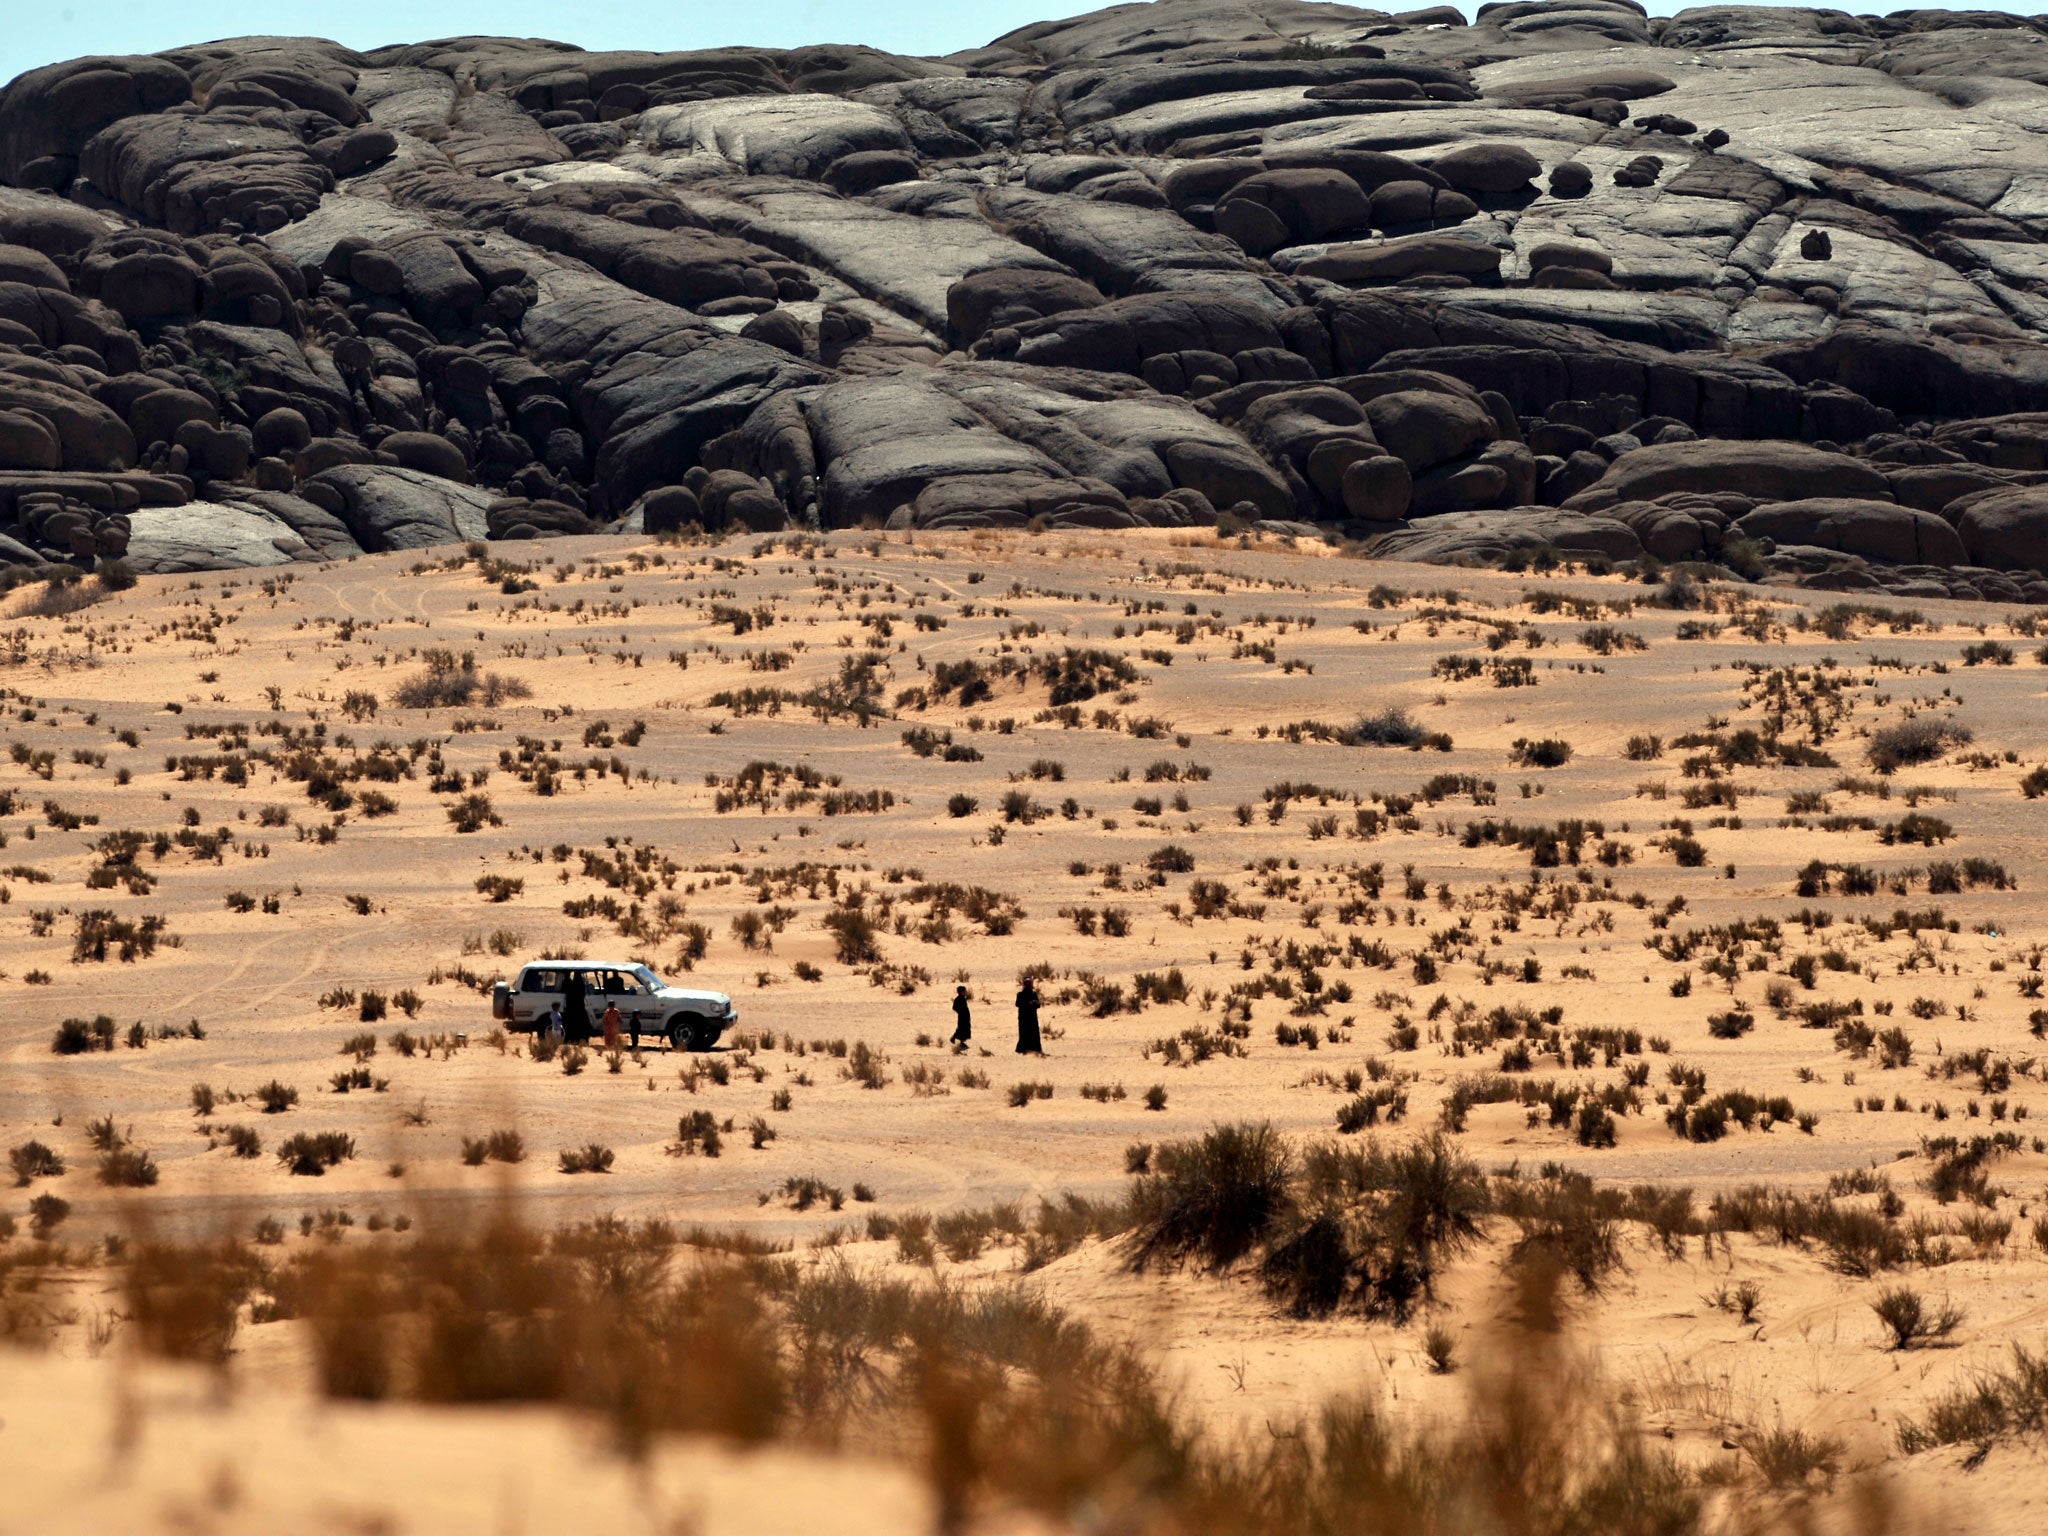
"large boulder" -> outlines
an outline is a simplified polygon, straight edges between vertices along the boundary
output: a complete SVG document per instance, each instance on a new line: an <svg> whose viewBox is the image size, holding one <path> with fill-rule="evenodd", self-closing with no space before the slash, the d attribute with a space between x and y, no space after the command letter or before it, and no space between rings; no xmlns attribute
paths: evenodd
<svg viewBox="0 0 2048 1536"><path fill-rule="evenodd" d="M70 285L63 272L47 255L28 247L0 243L0 284L17 284L69 294Z"/></svg>
<svg viewBox="0 0 2048 1536"><path fill-rule="evenodd" d="M132 326L187 319L201 313L210 293L204 265L178 239L153 231L135 231L100 239L85 257L79 272L79 291L108 305Z"/></svg>
<svg viewBox="0 0 2048 1536"><path fill-rule="evenodd" d="M1377 395L1367 400L1363 408L1376 440L1417 473L1465 456L1493 440L1498 427L1493 417L1482 405L1454 394L1413 388Z"/></svg>
<svg viewBox="0 0 2048 1536"><path fill-rule="evenodd" d="M24 413L45 422L58 438L62 469L76 471L117 471L133 467L136 461L135 436L119 415L81 390L59 381L12 372L0 372L0 410Z"/></svg>
<svg viewBox="0 0 2048 1536"><path fill-rule="evenodd" d="M998 268L969 275L952 285L946 295L947 317L956 344L964 348L974 345L990 328L1013 327L1049 316L1098 307L1107 301L1094 285L1072 274L1036 268Z"/></svg>
<svg viewBox="0 0 2048 1536"><path fill-rule="evenodd" d="M180 427L187 422L201 422L213 427L219 423L219 412L213 401L191 390L164 386L140 394L127 406L126 419L138 444L146 447L159 443L169 444L175 441Z"/></svg>
<svg viewBox="0 0 2048 1536"><path fill-rule="evenodd" d="M1319 240L1340 232L1361 230L1371 221L1371 205L1356 181L1337 170L1314 168L1266 171L1236 183L1215 206L1215 228L1256 257L1284 247Z"/></svg>
<svg viewBox="0 0 2048 1536"><path fill-rule="evenodd" d="M1501 510L1452 512L1411 521L1406 527L1373 536L1364 544L1364 552L1371 557L1450 565L1500 565L1515 556L1549 551L1578 558L1597 557L1618 561L1640 558L1644 549L1629 526L1608 518L1546 508L1525 507Z"/></svg>
<svg viewBox="0 0 2048 1536"><path fill-rule="evenodd" d="M1504 254L1499 248L1454 234L1418 233L1366 244L1342 244L1300 262L1294 270L1302 275L1342 284L1391 283L1418 276L1496 277Z"/></svg>
<svg viewBox="0 0 2048 1536"><path fill-rule="evenodd" d="M1735 525L1744 536L1755 539L1767 538L1782 544L1814 546L1896 564L1962 564L1967 558L1964 542L1941 516L1883 501L1838 497L1820 497L1764 504L1740 518Z"/></svg>
<svg viewBox="0 0 2048 1536"><path fill-rule="evenodd" d="M366 551L419 548L487 538L489 507L499 498L491 491L467 487L419 470L379 465L344 465L322 471L307 482L301 493L320 506L335 500L335 510L353 538Z"/></svg>
<svg viewBox="0 0 2048 1536"><path fill-rule="evenodd" d="M1945 508L1942 515L1957 532L1970 564L2005 570L2028 569L2048 574L2048 487L1984 491L1965 497Z"/></svg>
<svg viewBox="0 0 2048 1536"><path fill-rule="evenodd" d="M470 479L468 466L460 449L445 437L429 432L401 431L389 435L378 442L379 450L392 456L401 467L459 483L466 483Z"/></svg>
<svg viewBox="0 0 2048 1536"><path fill-rule="evenodd" d="M313 550L287 523L254 504L198 502L175 508L149 508L132 513L125 559L134 569L147 575L274 566L316 557Z"/></svg>
<svg viewBox="0 0 2048 1536"><path fill-rule="evenodd" d="M364 552L347 526L336 513L301 496L284 492L258 490L231 494L236 502L255 507L289 527L308 547L309 553L294 558L332 560L350 558ZM218 501L224 493L217 489L212 493Z"/></svg>
<svg viewBox="0 0 2048 1536"><path fill-rule="evenodd" d="M55 470L61 465L61 444L55 429L46 419L33 411L21 410L0 410L0 469Z"/></svg>
<svg viewBox="0 0 2048 1536"><path fill-rule="evenodd" d="M84 145L100 130L125 117L160 113L191 98L191 83L184 72L166 59L136 56L79 58L30 71L14 80L0 96L0 179L14 185L61 186L68 183Z"/></svg>
<svg viewBox="0 0 2048 1536"><path fill-rule="evenodd" d="M1298 515L1286 485L1270 467L1249 452L1231 450L1212 441L1190 440L1169 446L1162 455L1176 486L1200 492L1213 506L1226 507L1249 501L1265 517L1286 519Z"/></svg>
<svg viewBox="0 0 2048 1536"><path fill-rule="evenodd" d="M1512 193L1525 187L1543 168L1533 154L1517 145L1503 142L1482 142L1463 145L1434 157L1428 166L1454 189L1472 194L1491 195Z"/></svg>
<svg viewBox="0 0 2048 1536"><path fill-rule="evenodd" d="M1702 439L1647 446L1618 458L1596 484L1565 501L1566 508L1597 512L1625 501L1646 501L1677 492L1730 492L1770 501L1790 501L1821 497L1840 497L1889 502L1893 497L1884 473L1868 462L1800 443Z"/></svg>

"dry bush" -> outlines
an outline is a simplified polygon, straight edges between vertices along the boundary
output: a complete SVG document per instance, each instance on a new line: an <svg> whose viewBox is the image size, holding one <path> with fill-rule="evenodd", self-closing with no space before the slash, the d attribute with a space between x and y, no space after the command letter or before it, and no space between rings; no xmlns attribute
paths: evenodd
<svg viewBox="0 0 2048 1536"><path fill-rule="evenodd" d="M1250 1253L1263 1240L1276 1221L1293 1208L1294 1156L1270 1124L1219 1125L1198 1141L1168 1144L1157 1149L1152 1163L1156 1171L1139 1177L1132 1190L1131 1264L1139 1270L1156 1261L1179 1263L1194 1258L1213 1269L1225 1269Z"/></svg>
<svg viewBox="0 0 2048 1536"><path fill-rule="evenodd" d="M615 1160L615 1155L612 1149L596 1143L590 1143L579 1149L564 1149L559 1154L559 1165L561 1173L574 1174L586 1172L609 1173Z"/></svg>
<svg viewBox="0 0 2048 1536"><path fill-rule="evenodd" d="M425 669L402 682L393 692L392 701L397 707L412 709L463 707L477 702L491 708L508 700L529 698L533 690L521 680L494 673L478 673L473 654L463 653L459 658L449 650L433 647L422 654Z"/></svg>
<svg viewBox="0 0 2048 1536"><path fill-rule="evenodd" d="M28 1186L35 1178L61 1176L65 1171L65 1164L61 1155L38 1140L32 1139L9 1150L9 1163L18 1187Z"/></svg>
<svg viewBox="0 0 2048 1536"><path fill-rule="evenodd" d="M933 1491L941 1530L1008 1509L1058 1521L1085 1506L1103 1529L1164 1536L1317 1536L1346 1531L1430 1532L1438 1536L1702 1536L1723 1529L1713 1487L1678 1461L1558 1334L1522 1322L1556 1316L1554 1282L1526 1272L1501 1323L1475 1352L1466 1406L1407 1426L1372 1397L1337 1398L1250 1440L1203 1430L1133 1347L1105 1340L1028 1287L959 1288L919 1278L873 1278L836 1262L797 1263L751 1245L608 1218L543 1236L502 1215L478 1234L386 1245L318 1244L266 1273L235 1249L154 1253L135 1275L150 1321L136 1330L151 1350L218 1359L242 1298L255 1295L258 1316L303 1318L317 1378L332 1398L439 1403L554 1403L595 1416L624 1453L639 1456L664 1434L710 1434L742 1443L857 1444L916 1466ZM1757 1483L1792 1488L1830 1477L1840 1452L1828 1441L1781 1430L1746 1442ZM898 1246L974 1249L1022 1220L993 1213L894 1222ZM2043 1401L2042 1371L2023 1355L2034 1389L2003 1380L1969 1414L1947 1413L1940 1431L2002 1432ZM1816 1508L1804 1502L1748 1509L1742 1529L1756 1536L1811 1530ZM1853 1506L1854 1529L1876 1536L1892 1527L1884 1508L1863 1497ZM1425 1350L1448 1367L1447 1335Z"/></svg>
<svg viewBox="0 0 2048 1536"><path fill-rule="evenodd" d="M1967 744L1972 738L1972 731L1954 722L1930 719L1923 716L1878 729L1872 734L1866 755L1873 768L1887 775L1900 767L1932 761L1941 757L1951 744Z"/></svg>
<svg viewBox="0 0 2048 1536"><path fill-rule="evenodd" d="M1886 1289L1871 1305L1890 1339L1892 1350L1904 1350L1918 1343L1946 1339L1964 1320L1965 1310L1945 1297L1938 1305L1930 1306L1915 1289L1903 1285Z"/></svg>

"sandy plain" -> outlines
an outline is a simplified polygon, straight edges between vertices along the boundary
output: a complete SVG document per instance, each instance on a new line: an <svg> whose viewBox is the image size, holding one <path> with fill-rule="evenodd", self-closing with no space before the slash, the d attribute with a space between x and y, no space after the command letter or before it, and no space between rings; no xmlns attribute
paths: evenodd
<svg viewBox="0 0 2048 1536"><path fill-rule="evenodd" d="M1573 1346L1690 1466L1733 1458L1744 1432L1787 1425L1839 1442L1841 1473L1891 1490L1910 1525L2011 1533L2048 1527L2048 1463L2027 1433L1905 1454L1898 1429L2043 1335L2040 989L2048 835L2023 782L2048 756L2043 640L2024 611L1573 572L1470 572L1356 562L1314 545L1012 534L669 544L576 540L146 581L65 614L17 592L0 627L12 806L0 823L0 1139L49 1144L68 1171L1 1194L17 1343L0 1350L0 1530L658 1530L917 1529L935 1518L921 1480L890 1457L677 1441L632 1464L557 1410L324 1403L299 1323L245 1321L222 1370L148 1361L124 1339L120 1269L101 1240L282 1232L274 1256L456 1228L508 1203L541 1228L612 1216L746 1232L801 1257L977 1286L1023 1284L1152 1360L1199 1421L1246 1436L1345 1392L1382 1395L1403 1418L1458 1414L1479 1397L1514 1222L1495 1218L1414 1320L1288 1316L1244 1269L1131 1272L1119 1242L1091 1240L1031 1267L1002 1235L949 1252L891 1234L907 1215L1120 1194L1130 1149L1260 1120L1297 1142L1338 1138L1339 1109L1384 1083L1406 1112L1355 1134L1398 1143L1440 1127L1482 1168L1565 1166L1611 1186L1686 1186L1697 1210L1750 1184L1854 1201L1886 1179L1922 1260L1857 1276L1817 1245L1622 1229L1621 1264L1571 1306ZM642 958L678 982L730 992L741 1021L717 1052L538 1060L492 1031L489 981L543 952ZM1607 1147L1519 1099L1446 1111L1462 1082L1630 1088ZM1795 1109L1700 1142L1669 1126L1679 1067ZM496 702L407 710L393 699L438 648L514 685ZM1965 1313L1949 1337L1892 1351L1870 1304L1902 1279ZM1936 1200L1927 1138L2006 1135L1981 1158L1982 1199ZM83 913L165 922L152 954L80 958ZM87 1127L102 1116L159 1170L150 1188L102 1186ZM1925 760L1876 771L1873 734L1909 721L1957 726ZM1017 1057L1010 994L1034 965L1047 992L1045 1059ZM353 1137L355 1154L318 1178L292 1175L273 1152L296 1132ZM1335 739L1389 708L1447 747ZM30 1199L58 1195L65 1263L38 1266ZM676 1154L679 1119L703 1110L726 1129L719 1157ZM859 895L875 958L850 958L825 920ZM60 1021L105 1015L112 1049L56 1053ZM464 1141L516 1127L526 1160L465 1164ZM955 982L975 995L974 1049L947 1050ZM1461 1370L1431 1370L1424 1322L1457 1340ZM560 1150L610 1148L608 1173L558 1172ZM1714 1301L1745 1280L1762 1287L1753 1318ZM299 1090L276 1115L246 1097L271 1081ZM799 1210L785 1188L808 1177L838 1194ZM333 783L291 777L293 753L326 760ZM989 1510L984 1528L1034 1528L1044 1517ZM235 1156L227 1126L254 1128L262 1155ZM1911 1059L1882 1066L1893 1028Z"/></svg>

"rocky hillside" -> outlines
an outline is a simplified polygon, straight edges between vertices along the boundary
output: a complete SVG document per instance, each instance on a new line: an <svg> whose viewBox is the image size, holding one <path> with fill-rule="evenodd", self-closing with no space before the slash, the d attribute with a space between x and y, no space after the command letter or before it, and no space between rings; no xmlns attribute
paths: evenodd
<svg viewBox="0 0 2048 1536"><path fill-rule="evenodd" d="M675 528L1314 525L1402 559L1692 559L1839 588L2048 602L2048 26L2003 14L1707 7L1652 21L1625 0L1549 0L1391 14L1302 0L1157 0L1030 27L945 59L851 48L592 54L558 42L480 37L356 52L313 38L244 38L143 57L84 58L26 73L0 93L0 556L26 567L118 557L151 571L264 565L457 540Z"/></svg>

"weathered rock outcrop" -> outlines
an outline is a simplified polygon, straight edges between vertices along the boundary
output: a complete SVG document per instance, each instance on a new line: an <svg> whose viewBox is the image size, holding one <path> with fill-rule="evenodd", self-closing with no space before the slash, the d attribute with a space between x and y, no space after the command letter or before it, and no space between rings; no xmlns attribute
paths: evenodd
<svg viewBox="0 0 2048 1536"><path fill-rule="evenodd" d="M0 564L125 558L157 571L318 559L460 539L799 525L1174 527L1226 519L1321 528L1374 554L1436 560L1719 560L1776 578L2004 598L2048 591L2048 146L2036 131L2048 22L1966 13L1704 7L1654 19L1632 0L1542 0L1392 14L1317 0L1158 0L1030 26L958 55L920 60L853 46L604 53L515 38L459 38L359 52L313 38L250 38L34 69L0 91Z"/></svg>

